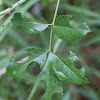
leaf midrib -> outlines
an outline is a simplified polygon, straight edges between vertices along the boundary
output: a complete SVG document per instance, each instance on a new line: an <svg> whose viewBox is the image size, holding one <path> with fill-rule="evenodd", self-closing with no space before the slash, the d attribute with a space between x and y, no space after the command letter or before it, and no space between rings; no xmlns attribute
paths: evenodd
<svg viewBox="0 0 100 100"><path fill-rule="evenodd" d="M73 27L73 28L61 26L55 25L54 26L63 28L67 28L72 29L85 31L89 31L90 30L80 29Z"/></svg>

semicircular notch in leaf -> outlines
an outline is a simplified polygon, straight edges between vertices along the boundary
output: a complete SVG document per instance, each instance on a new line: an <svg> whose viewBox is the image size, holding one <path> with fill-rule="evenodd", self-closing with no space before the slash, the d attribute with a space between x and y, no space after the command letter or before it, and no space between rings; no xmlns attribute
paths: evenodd
<svg viewBox="0 0 100 100"><path fill-rule="evenodd" d="M67 58L69 59L61 59L56 56L56 55L51 52L49 55L48 59L50 62L50 67L58 78L63 81L65 81L71 84L79 84L77 85L81 84L88 83L87 77L86 79L85 76L85 70L83 66L83 68L79 70L74 67L72 66L74 65L72 65L74 61L78 60L78 57L73 53L71 53L69 57Z"/></svg>
<svg viewBox="0 0 100 100"><path fill-rule="evenodd" d="M44 30L48 27L48 24L42 23L30 22L26 21L22 18L21 13L15 13L13 19L12 17L11 21L14 27L22 31L23 32L27 33L31 33L35 34Z"/></svg>
<svg viewBox="0 0 100 100"><path fill-rule="evenodd" d="M43 71L38 75L37 79L44 80L47 84L47 90L44 96L45 99L47 100L51 100L51 96L55 93L59 93L62 94L63 92L62 83L60 81L50 69L48 70Z"/></svg>
<svg viewBox="0 0 100 100"><path fill-rule="evenodd" d="M72 41L78 40L85 36L88 32L92 32L91 31L88 27L87 29L88 26L85 24L84 24L82 29L78 29L73 27L69 24L69 20L71 16L69 15L62 15L64 16L60 15L62 16L58 16L55 21L55 25L53 27L53 32L60 38L64 40L70 41L74 40Z"/></svg>
<svg viewBox="0 0 100 100"><path fill-rule="evenodd" d="M6 69L7 70L7 74L8 74L13 77L17 78L24 79L28 76L27 75L25 72L26 69L29 64L34 61L39 63L41 67L42 65L43 67L44 62L45 63L47 56L47 52L45 50L32 48L27 48L29 49L25 49L29 52L30 55L29 59L23 63L17 63L14 61L14 57L13 59L12 57Z"/></svg>

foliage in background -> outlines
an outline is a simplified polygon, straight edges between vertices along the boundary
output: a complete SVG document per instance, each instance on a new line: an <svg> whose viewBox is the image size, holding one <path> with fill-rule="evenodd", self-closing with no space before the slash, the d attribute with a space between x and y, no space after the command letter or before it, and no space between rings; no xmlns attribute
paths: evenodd
<svg viewBox="0 0 100 100"><path fill-rule="evenodd" d="M86 98L93 100L99 100L100 92L99 83L100 83L99 79L100 75L99 68L100 62L99 57L100 51L99 53L100 38L99 31L100 33L99 24L100 26L99 20L100 22L99 15L100 17L99 11L99 7L98 5L100 1L99 0L95 1L91 0L92 1L86 0L82 0L80 3L80 0L62 0L59 8L58 15L66 14L70 14L73 15L73 20L70 20L70 24L75 27L79 28L82 27L82 22L88 23L88 25L92 28L93 32L86 36L83 40L78 40L80 41L76 42L63 41L61 45L58 49L58 52L56 53L59 57L66 58L66 51L68 55L68 51L72 51L76 53L80 59L81 65L83 65L85 68L87 72L87 76L91 84L87 85L80 86L69 85L69 86L65 83L63 83L64 91L65 91L64 96L54 94L52 98L52 100L66 100L66 98L69 98L69 100L78 100ZM49 29L44 32L40 34L35 35L31 35L23 34L23 32L19 31L12 27L12 25L10 22L11 16L6 15L0 22L2 25L1 24L0 35L0 43L1 41L0 48L0 69L6 67L12 55L16 58L16 62L27 55L26 51L24 51L24 48L33 47L38 48L36 47L43 48L47 48L48 46ZM25 80L17 80L9 76L5 75L2 76L0 80L0 98L1 100L5 99L10 100L16 99L23 100L28 97L32 87L35 83L35 78L40 71L39 65L36 63L31 63L27 69L27 75L31 78L29 78ZM21 7L21 11L26 19L30 21L40 20L38 16L43 16L48 22L52 21L53 16L55 8L55 3L57 2L50 2L50 4L48 4L42 5L39 1L35 0L34 2L30 1L28 1L24 4L21 5L16 8L17 12ZM40 100L44 98L40 98L44 93L46 91L46 87L43 82L42 84L41 81L38 89L35 94L34 100ZM17 0L14 2L10 1L8 2L4 2L1 8L2 11L4 7L8 7L16 2ZM73 64L78 66L77 67L77 68L81 68L79 62L77 62ZM56 37L57 39L56 35L53 35L53 41L52 43L54 44ZM33 14L35 18L34 19L32 15L30 14ZM36 10L38 7L38 11ZM52 73L49 72L51 75ZM32 8L30 7L33 6ZM93 9L94 11L91 10ZM49 15L48 13L49 10ZM65 86L67 85L68 87ZM48 70L47 73L48 74Z"/></svg>

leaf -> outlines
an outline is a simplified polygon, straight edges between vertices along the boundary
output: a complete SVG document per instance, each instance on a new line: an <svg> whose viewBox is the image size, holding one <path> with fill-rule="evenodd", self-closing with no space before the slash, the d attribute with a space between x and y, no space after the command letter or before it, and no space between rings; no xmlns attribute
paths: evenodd
<svg viewBox="0 0 100 100"><path fill-rule="evenodd" d="M42 4L45 6L46 6L51 2L56 0L42 0Z"/></svg>
<svg viewBox="0 0 100 100"><path fill-rule="evenodd" d="M69 59L61 59L56 56L56 55L51 52L50 53L48 59L50 62L50 67L58 78L63 81L67 82L71 84L79 84L77 85L81 84L88 83L88 80L84 77L85 75L85 70L83 66L80 70L79 70L74 67L72 66L74 65L72 65L74 61L78 60L78 57L73 53L71 53L69 57L67 58Z"/></svg>
<svg viewBox="0 0 100 100"><path fill-rule="evenodd" d="M41 23L48 24L46 20L42 17L41 18Z"/></svg>
<svg viewBox="0 0 100 100"><path fill-rule="evenodd" d="M90 28L85 24L87 23L83 23L83 25L82 29L86 30L90 30Z"/></svg>
<svg viewBox="0 0 100 100"><path fill-rule="evenodd" d="M51 96L55 93L61 93L62 94L63 93L62 84L59 79L55 76L53 72L49 69L49 70L42 71L38 76L37 78L41 80L44 80L47 84L47 90L44 96L45 99L47 100L51 100Z"/></svg>
<svg viewBox="0 0 100 100"><path fill-rule="evenodd" d="M72 91L71 90L67 90L67 91L62 98L62 100L73 100L72 97Z"/></svg>
<svg viewBox="0 0 100 100"><path fill-rule="evenodd" d="M53 32L60 38L64 40L70 41L74 40L72 41L78 40L82 38L89 32L91 32L91 31L86 24L83 24L83 28L82 29L78 29L73 27L69 24L69 20L71 16L72 15L65 15L61 16L58 16L55 21L55 25L53 27Z"/></svg>
<svg viewBox="0 0 100 100"><path fill-rule="evenodd" d="M24 77L24 80L27 76L26 72L25 71L27 67L30 63L34 61L39 63L41 67L42 67L46 60L47 54L47 52L45 50L32 48L27 48L29 49L25 49L29 52L30 56L30 58L26 61L23 63L17 63L15 62L13 56L10 61L10 62L7 67L7 74L8 74L13 77L23 79Z"/></svg>
<svg viewBox="0 0 100 100"><path fill-rule="evenodd" d="M11 21L14 27L22 31L23 32L27 33L31 33L35 34L44 30L48 27L48 24L41 23L31 22L26 21L22 18L21 13L15 13L13 19L12 17Z"/></svg>

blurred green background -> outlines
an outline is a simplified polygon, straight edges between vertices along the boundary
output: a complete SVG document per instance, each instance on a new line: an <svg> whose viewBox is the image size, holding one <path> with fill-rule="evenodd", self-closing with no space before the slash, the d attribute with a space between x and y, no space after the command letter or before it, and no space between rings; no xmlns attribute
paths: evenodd
<svg viewBox="0 0 100 100"><path fill-rule="evenodd" d="M52 100L100 100L100 0L61 0L58 11L58 15L61 15L70 14L73 16L70 20L70 24L71 24L75 27L81 28L82 27L82 23L87 23L87 25L91 28L92 32L86 35L82 40L74 42L70 42L62 41L61 45L60 45L56 54L61 58L65 58L69 55L69 51L75 52L80 59L80 62L76 62L74 63L75 67L79 69L82 68L79 66L84 66L86 70L86 76L90 82L90 84L80 85L72 85L64 83L64 94L62 95L55 94L52 96ZM15 79L5 73L5 68L9 62L10 59L13 55L17 62L28 55L26 51L25 52L25 48L32 47L37 47L39 48L48 49L49 43L50 28L46 29L47 30L43 32L36 35L31 35L23 33L13 27L10 20L12 18L8 13L6 16L1 19L0 20L0 100L27 100L27 98L33 86L34 86L36 77L41 70L38 64L36 63L31 63L27 69L27 73L28 73L30 77L25 80L23 80ZM27 0L27 1L14 9L11 13L17 12L21 12L25 19L29 21L39 21L41 20L41 16L47 20L49 24L50 23L52 22L53 17L57 0ZM44 100L42 97L44 94L46 90L46 83L42 81L41 81L35 94L32 100ZM9 7L18 1L19 0L5 0L1 6L0 4L0 11L1 11ZM52 45L54 44L57 38L54 34L53 36Z"/></svg>

